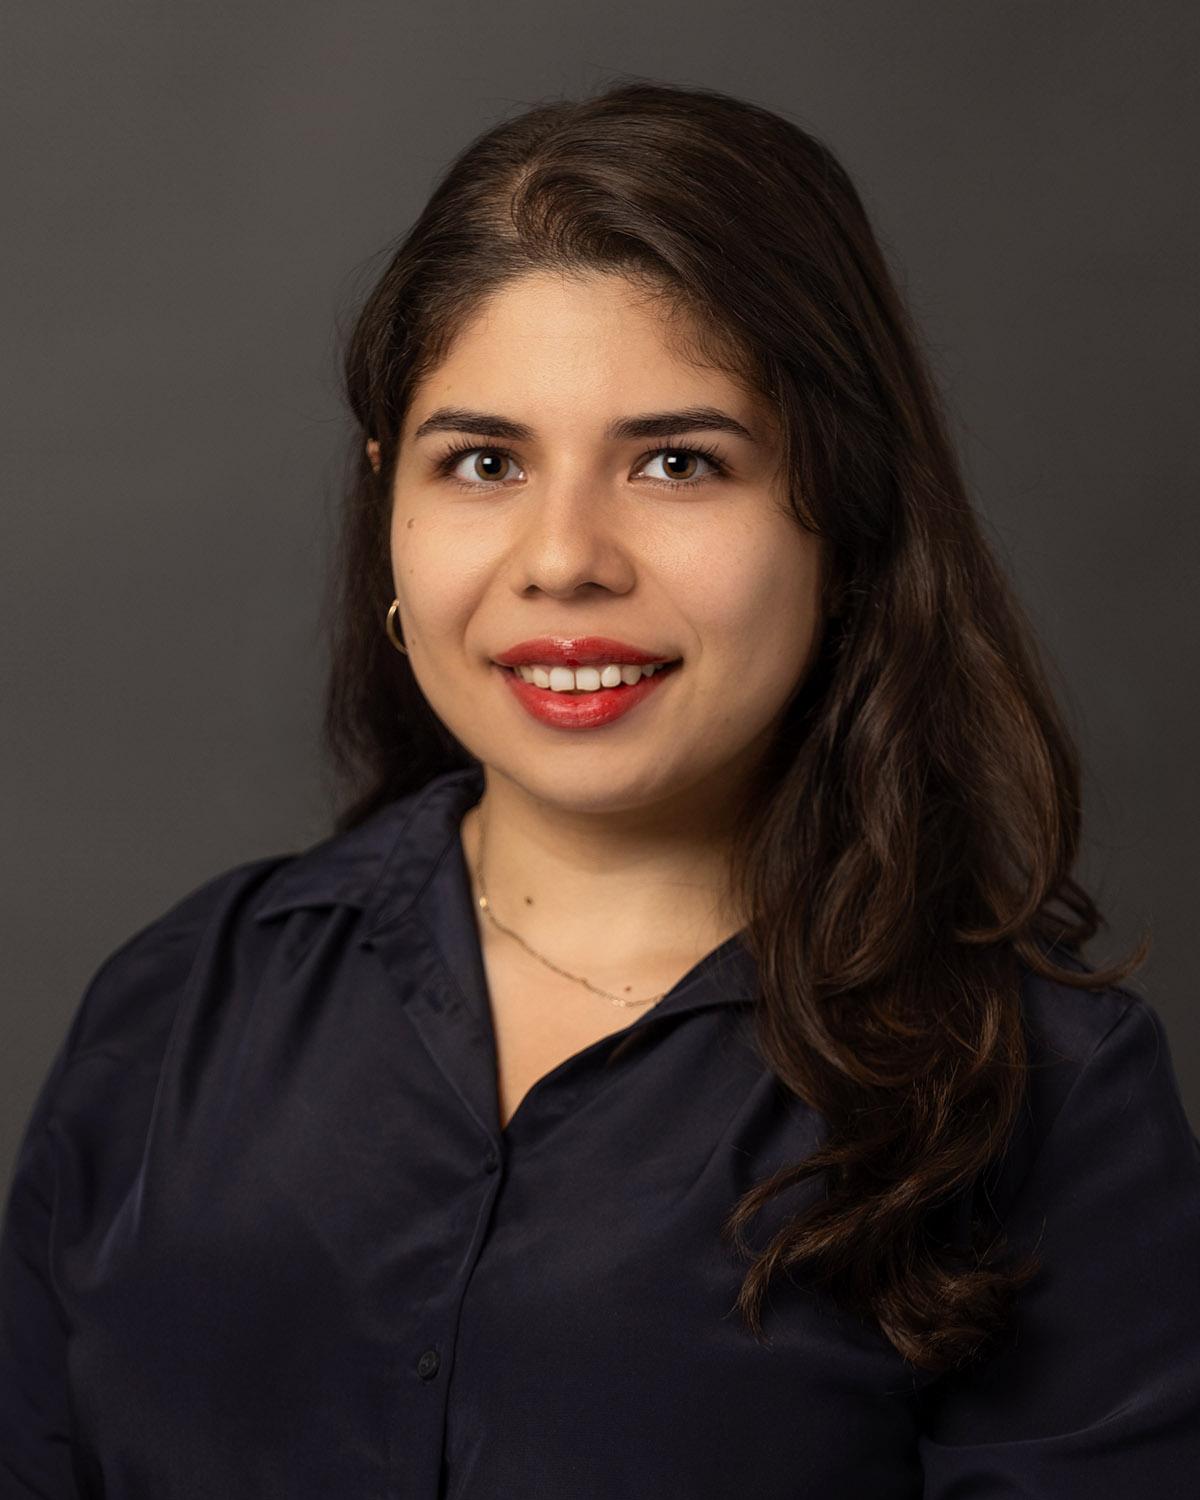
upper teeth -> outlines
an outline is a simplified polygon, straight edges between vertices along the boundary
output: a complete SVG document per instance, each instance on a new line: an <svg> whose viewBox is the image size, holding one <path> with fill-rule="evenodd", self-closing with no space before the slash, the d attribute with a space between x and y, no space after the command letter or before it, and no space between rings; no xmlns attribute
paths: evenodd
<svg viewBox="0 0 1200 1500"><path fill-rule="evenodd" d="M596 690L602 687L612 688L621 684L632 685L643 676L648 677L667 663L655 663L646 665L609 663L571 669L563 666L522 665L514 668L526 682L555 691Z"/></svg>

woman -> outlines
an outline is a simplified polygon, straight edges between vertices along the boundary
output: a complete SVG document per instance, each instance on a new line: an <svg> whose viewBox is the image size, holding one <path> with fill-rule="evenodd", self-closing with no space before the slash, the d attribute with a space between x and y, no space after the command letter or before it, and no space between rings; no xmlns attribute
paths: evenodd
<svg viewBox="0 0 1200 1500"><path fill-rule="evenodd" d="M347 792L334 832L311 848L222 872L134 936L98 970L36 1102L10 1192L3 1241L0 1448L8 1494L54 1497L795 1497L1184 1495L1200 1458L1200 1165L1159 1015L1121 982L1144 957L1098 972L1079 956L1102 918L1072 874L1080 823L1078 762L1020 612L974 516L920 348L852 184L826 147L783 118L720 93L632 82L580 103L551 102L490 130L455 160L364 304L345 361L355 425L326 728Z"/></svg>

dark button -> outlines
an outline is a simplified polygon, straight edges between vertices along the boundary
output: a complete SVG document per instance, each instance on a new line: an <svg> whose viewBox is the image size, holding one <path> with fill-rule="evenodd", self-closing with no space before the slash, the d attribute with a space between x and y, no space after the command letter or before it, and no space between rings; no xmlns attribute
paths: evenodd
<svg viewBox="0 0 1200 1500"><path fill-rule="evenodd" d="M428 1349L421 1354L417 1362L416 1369L422 1379L429 1380L435 1376L438 1370L440 1362L437 1352L432 1349Z"/></svg>
<svg viewBox="0 0 1200 1500"><path fill-rule="evenodd" d="M484 1164L485 1170L489 1173L495 1172L498 1168L499 1164L499 1158L495 1151L489 1151L485 1158Z"/></svg>

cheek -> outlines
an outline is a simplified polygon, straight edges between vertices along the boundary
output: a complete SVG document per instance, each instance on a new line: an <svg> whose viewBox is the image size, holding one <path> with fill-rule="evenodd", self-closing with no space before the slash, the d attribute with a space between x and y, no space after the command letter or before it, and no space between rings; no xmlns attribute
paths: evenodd
<svg viewBox="0 0 1200 1500"><path fill-rule="evenodd" d="M413 534L417 519L398 501L394 501L389 528L389 546L393 577L399 582L408 569L410 556L413 545Z"/></svg>
<svg viewBox="0 0 1200 1500"><path fill-rule="evenodd" d="M789 534L726 548L689 588L695 604L690 612L702 647L724 667L736 660L740 680L759 685L777 677L791 681L808 660L819 620L819 556L815 543Z"/></svg>
<svg viewBox="0 0 1200 1500"><path fill-rule="evenodd" d="M411 517L402 517L393 523L391 538L392 577L406 620L432 645L438 636L460 631L475 606L481 569L471 567L461 547L438 537L425 519L419 518L410 526Z"/></svg>

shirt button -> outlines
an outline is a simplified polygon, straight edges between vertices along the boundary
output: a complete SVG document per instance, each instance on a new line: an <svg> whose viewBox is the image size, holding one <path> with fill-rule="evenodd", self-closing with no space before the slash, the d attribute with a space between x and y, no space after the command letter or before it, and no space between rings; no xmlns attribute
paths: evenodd
<svg viewBox="0 0 1200 1500"><path fill-rule="evenodd" d="M416 1367L418 1374L425 1380L430 1380L436 1375L440 1362L437 1352L432 1349L428 1349L422 1353L417 1362Z"/></svg>
<svg viewBox="0 0 1200 1500"><path fill-rule="evenodd" d="M489 1173L495 1172L498 1168L499 1164L499 1158L495 1151L490 1150L487 1154L484 1161L485 1171Z"/></svg>

